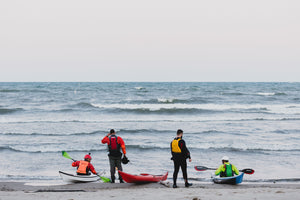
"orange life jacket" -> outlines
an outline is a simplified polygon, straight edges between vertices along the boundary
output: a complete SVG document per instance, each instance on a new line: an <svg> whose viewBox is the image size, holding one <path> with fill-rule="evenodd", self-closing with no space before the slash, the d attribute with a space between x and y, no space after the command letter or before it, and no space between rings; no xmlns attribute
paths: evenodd
<svg viewBox="0 0 300 200"><path fill-rule="evenodd" d="M77 170L77 173L82 174L87 174L87 170L88 172L87 168L89 164L89 162L81 160L79 164L79 166Z"/></svg>

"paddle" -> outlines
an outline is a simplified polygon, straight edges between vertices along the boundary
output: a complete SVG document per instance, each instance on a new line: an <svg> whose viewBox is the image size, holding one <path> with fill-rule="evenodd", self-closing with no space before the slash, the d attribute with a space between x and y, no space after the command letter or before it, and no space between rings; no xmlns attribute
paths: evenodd
<svg viewBox="0 0 300 200"><path fill-rule="evenodd" d="M73 160L75 163L76 159L75 161L74 159L70 157L68 153L64 151L62 151L62 156L69 159ZM109 178L101 176L98 174L97 174L101 179L102 181L106 183L107 182L111 182L111 180Z"/></svg>
<svg viewBox="0 0 300 200"><path fill-rule="evenodd" d="M203 166L196 166L194 167L196 171L200 171L211 170L218 170L215 168L210 168ZM238 171L243 172L246 174L252 174L256 171L255 170L248 168L244 169Z"/></svg>
<svg viewBox="0 0 300 200"><path fill-rule="evenodd" d="M62 152L62 156L69 159L73 160L75 162L77 160L72 159L67 152L63 151Z"/></svg>

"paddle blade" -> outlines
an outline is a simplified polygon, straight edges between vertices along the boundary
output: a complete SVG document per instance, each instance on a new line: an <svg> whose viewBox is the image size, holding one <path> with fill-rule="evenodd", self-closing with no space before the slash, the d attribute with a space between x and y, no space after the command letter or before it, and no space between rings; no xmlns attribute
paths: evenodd
<svg viewBox="0 0 300 200"><path fill-rule="evenodd" d="M256 171L255 170L248 168L246 169L240 170L246 174L252 174Z"/></svg>
<svg viewBox="0 0 300 200"><path fill-rule="evenodd" d="M69 155L67 152L63 151L62 152L62 156L69 159L73 160Z"/></svg>
<svg viewBox="0 0 300 200"><path fill-rule="evenodd" d="M204 171L210 169L204 166L196 166L194 167L196 171Z"/></svg>
<svg viewBox="0 0 300 200"><path fill-rule="evenodd" d="M105 177L99 176L104 183L111 182L111 180L109 178Z"/></svg>

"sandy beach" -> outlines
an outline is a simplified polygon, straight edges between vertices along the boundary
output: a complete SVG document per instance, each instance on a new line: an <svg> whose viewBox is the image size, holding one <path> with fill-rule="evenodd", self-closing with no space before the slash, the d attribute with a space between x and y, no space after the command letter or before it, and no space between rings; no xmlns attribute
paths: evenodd
<svg viewBox="0 0 300 200"><path fill-rule="evenodd" d="M18 182L0 182L0 200L6 200L29 199L27 200L44 199L54 200L63 199L70 200L93 199L122 199L126 200L133 199L143 199L147 200L160 199L170 199L175 200L179 199L200 200L218 199L222 200L249 199L267 199L269 198L273 200L285 199L294 200L299 199L300 189L300 184L248 184L247 183L235 186L229 185L205 184L195 184L190 188L186 188L182 185L179 184L179 188L175 189L167 187L164 185L157 183L138 185L125 183L123 184L97 183L74 184L66 185L44 186L34 186Z"/></svg>

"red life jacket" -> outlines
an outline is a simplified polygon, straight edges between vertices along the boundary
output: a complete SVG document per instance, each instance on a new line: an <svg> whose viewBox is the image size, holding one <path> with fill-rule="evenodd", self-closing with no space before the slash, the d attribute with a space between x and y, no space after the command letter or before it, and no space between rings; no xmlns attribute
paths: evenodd
<svg viewBox="0 0 300 200"><path fill-rule="evenodd" d="M81 160L78 167L77 172L77 174L88 174L88 168L89 162Z"/></svg>
<svg viewBox="0 0 300 200"><path fill-rule="evenodd" d="M110 155L115 156L119 156L121 155L120 148L121 147L120 144L119 145L117 141L118 137L114 135L111 135L109 138L110 144L108 145L109 149Z"/></svg>

